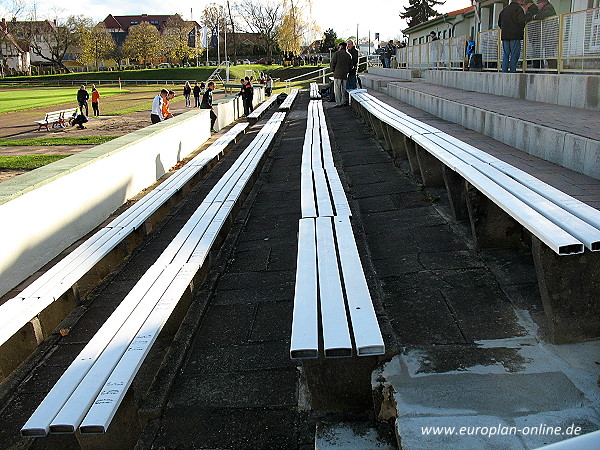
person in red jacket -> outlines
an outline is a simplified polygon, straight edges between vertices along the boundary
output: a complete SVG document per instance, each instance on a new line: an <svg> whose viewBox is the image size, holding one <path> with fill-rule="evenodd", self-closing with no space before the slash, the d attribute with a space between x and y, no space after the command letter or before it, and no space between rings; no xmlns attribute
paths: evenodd
<svg viewBox="0 0 600 450"><path fill-rule="evenodd" d="M92 92L91 96L93 112L93 115L97 117L99 116L99 101L100 95L98 91L95 86L96 85L92 85Z"/></svg>

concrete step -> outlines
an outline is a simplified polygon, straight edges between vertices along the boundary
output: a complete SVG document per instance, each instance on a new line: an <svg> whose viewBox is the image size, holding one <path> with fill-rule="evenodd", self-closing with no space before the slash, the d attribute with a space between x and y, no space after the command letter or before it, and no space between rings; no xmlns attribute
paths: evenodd
<svg viewBox="0 0 600 450"><path fill-rule="evenodd" d="M383 434L380 430L373 428L371 423L365 422L319 422L316 429L315 446L315 450L391 450L396 448L395 443L391 440L391 436Z"/></svg>
<svg viewBox="0 0 600 450"><path fill-rule="evenodd" d="M541 343L531 336L475 342L475 346L441 346L410 350L390 361L372 378L380 382L375 387L387 395L382 408L388 416L392 410L396 417L396 431L404 450L437 448L520 449L532 449L597 430L600 426L600 418L597 407L600 396L596 385L598 370L595 362L600 351L600 341L558 346Z"/></svg>
<svg viewBox="0 0 600 450"><path fill-rule="evenodd" d="M370 74L363 74L361 78L363 86L386 94L397 99L442 118L478 132L517 149L575 171L595 178L600 179L600 131L596 124L600 123L600 112L567 106L555 105L540 102L485 93L476 92L428 83L414 79L410 81Z"/></svg>

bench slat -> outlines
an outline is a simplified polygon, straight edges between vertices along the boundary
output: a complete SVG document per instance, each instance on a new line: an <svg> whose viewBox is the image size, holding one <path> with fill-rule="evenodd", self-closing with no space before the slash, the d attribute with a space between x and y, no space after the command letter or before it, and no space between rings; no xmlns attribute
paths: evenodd
<svg viewBox="0 0 600 450"><path fill-rule="evenodd" d="M342 184L340 180L339 175L335 167L330 167L325 170L326 172L330 190L333 200L333 205L335 208L335 216L351 216L351 210Z"/></svg>
<svg viewBox="0 0 600 450"><path fill-rule="evenodd" d="M363 356L381 354L385 353L385 347L364 274L349 217L334 217L334 222L344 283L352 325L354 339L358 355Z"/></svg>
<svg viewBox="0 0 600 450"><path fill-rule="evenodd" d="M317 287L317 265L315 220L311 218L302 218L299 222L297 265L291 340L290 358L316 358L318 354L318 318Z"/></svg>
<svg viewBox="0 0 600 450"><path fill-rule="evenodd" d="M568 254L581 253L585 250L583 244L568 233L543 216L502 187L495 183L490 182L490 179L474 168L437 145L425 137L416 137L415 141L432 153L442 162L457 172L476 188L486 195L513 218L528 229L558 254Z"/></svg>
<svg viewBox="0 0 600 450"><path fill-rule="evenodd" d="M316 217L317 265L319 285L319 295L322 321L324 350L326 357L343 357L352 355L352 345L346 317L346 313L335 246L332 221L330 217Z"/></svg>
<svg viewBox="0 0 600 450"><path fill-rule="evenodd" d="M102 433L106 431L109 425L134 378L131 374L136 374L178 302L188 288L191 281L198 269L197 265L183 265L182 267L174 266L175 276L169 281L170 277L166 281L169 285L154 308L125 351L97 395L79 427L80 433ZM170 268L166 268L165 272L170 272Z"/></svg>
<svg viewBox="0 0 600 450"><path fill-rule="evenodd" d="M305 170L303 168L301 175L301 205L302 217L316 217L317 213L314 195L315 190L314 185L312 170L309 169Z"/></svg>
<svg viewBox="0 0 600 450"><path fill-rule="evenodd" d="M444 148L454 155L477 169L483 174L489 177L491 181L501 186L513 194L519 199L552 222L583 242L589 249L595 251L600 250L600 231L562 208L556 204L490 165L485 163L454 145L441 140L433 135L428 135L428 139L436 143L445 142Z"/></svg>
<svg viewBox="0 0 600 450"><path fill-rule="evenodd" d="M318 216L333 216L333 208L324 169L313 167L313 171L315 186L315 191L317 206L317 212Z"/></svg>

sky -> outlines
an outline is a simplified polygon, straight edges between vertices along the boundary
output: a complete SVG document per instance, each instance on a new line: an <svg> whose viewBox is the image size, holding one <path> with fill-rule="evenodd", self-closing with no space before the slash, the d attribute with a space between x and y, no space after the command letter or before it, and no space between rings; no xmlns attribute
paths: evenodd
<svg viewBox="0 0 600 450"><path fill-rule="evenodd" d="M359 37L367 37L370 30L372 39L375 32L380 33L381 40L401 38L401 29L406 28L405 22L399 17L399 13L404 11L404 7L408 5L408 0L375 0L372 4L368 1L360 0L312 0L313 18L322 31L332 27L338 37L345 38L356 35L357 24ZM68 2L64 0L35 0L38 18L53 18L57 16L64 17L72 14L89 16L98 21L103 20L107 15L168 14L180 13L185 20L192 19L199 21L202 9L211 2L225 4L225 0L171 0L167 2L163 0L79 0ZM434 8L441 13L452 11L470 6L470 0L446 0L445 4ZM14 0L0 0L0 12L3 17L10 18L10 10ZM25 3L29 5L35 3L29 0ZM308 0L301 0L306 4ZM64 8L68 3L68 9Z"/></svg>

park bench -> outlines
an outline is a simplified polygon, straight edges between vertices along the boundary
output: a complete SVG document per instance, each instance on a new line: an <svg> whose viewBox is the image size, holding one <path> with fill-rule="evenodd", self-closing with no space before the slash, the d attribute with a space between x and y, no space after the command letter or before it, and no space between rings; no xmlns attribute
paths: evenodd
<svg viewBox="0 0 600 450"><path fill-rule="evenodd" d="M260 118L273 104L276 100L278 96L274 95L262 103L250 113L247 117L249 120L255 123L256 121L260 120Z"/></svg>
<svg viewBox="0 0 600 450"><path fill-rule="evenodd" d="M312 82L311 84L310 82L310 98L316 100L321 99L321 94L320 94L318 85L316 82Z"/></svg>
<svg viewBox="0 0 600 450"><path fill-rule="evenodd" d="M553 340L558 343L600 337L599 305L596 299L600 288L591 278L588 283L582 281L581 267L586 267L585 273L593 273L600 264L596 251L600 250L600 211L573 198L515 167L424 123L410 117L362 90L351 91L352 105L366 120L387 149L395 156L407 156L413 174L420 176L425 186L445 186L453 213L458 220L469 218L476 244L479 248L514 245L522 237L514 231L519 225L533 235L532 244L540 289Z"/></svg>
<svg viewBox="0 0 600 450"><path fill-rule="evenodd" d="M290 354L291 358L317 358L319 354L319 335L322 334L324 357L346 357L384 354L385 348L360 260L350 221L350 209L334 164L324 113L321 101L311 101L309 105L307 127L303 148L301 170L301 192L302 214L299 226L297 268ZM347 318L346 307L349 313Z"/></svg>
<svg viewBox="0 0 600 450"><path fill-rule="evenodd" d="M192 178L222 156L224 152L248 126L248 123L239 123L218 139L214 143L191 160L183 167L85 241L68 255L34 281L15 297L0 305L0 346L6 342L20 330L29 325L28 331L35 334L36 326L32 322L52 303L56 301L74 286L85 274L89 272L120 243L141 226L163 205L185 186ZM36 335L34 339L39 343L45 337ZM42 326L41 328L55 328Z"/></svg>
<svg viewBox="0 0 600 450"><path fill-rule="evenodd" d="M299 92L299 88L293 88L295 89L291 89L290 93L288 95L279 107L279 111L289 111Z"/></svg>
<svg viewBox="0 0 600 450"><path fill-rule="evenodd" d="M38 131L40 131L42 127L45 127L48 132L49 130L49 126L56 127L61 127L63 128L67 126L69 118L74 114L77 108L68 109L50 112L46 113L45 118L41 120L33 121L38 124Z"/></svg>
<svg viewBox="0 0 600 450"><path fill-rule="evenodd" d="M216 251L218 239L222 240L224 232L258 174L258 168L285 117L285 113L275 113L231 167L216 184L170 244L142 277L60 378L20 431L24 437L41 437L51 433L71 433L94 434L106 432L109 425L146 356L178 303L190 290L190 286L199 270L210 263L209 253Z"/></svg>

